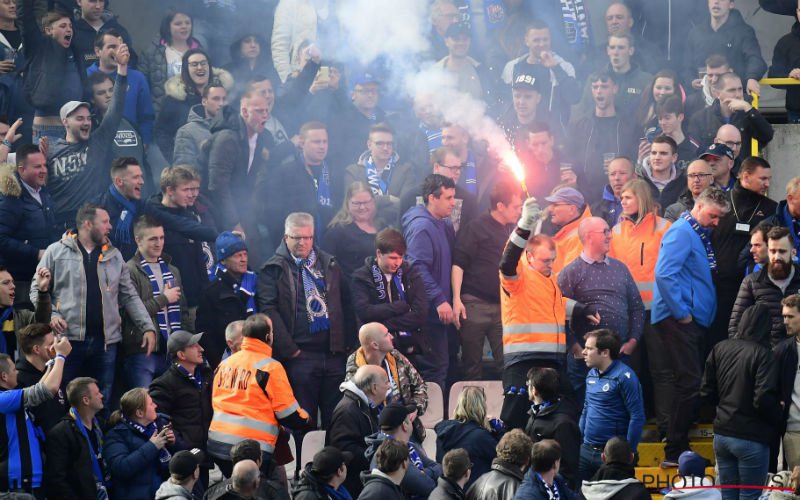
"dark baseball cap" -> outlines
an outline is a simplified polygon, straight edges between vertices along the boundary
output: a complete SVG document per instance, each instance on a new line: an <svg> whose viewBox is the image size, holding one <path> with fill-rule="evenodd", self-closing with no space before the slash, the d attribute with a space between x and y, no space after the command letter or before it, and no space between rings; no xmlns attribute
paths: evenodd
<svg viewBox="0 0 800 500"><path fill-rule="evenodd" d="M566 203L581 208L585 203L585 198L577 189L570 187L563 187L550 196L545 198L546 201L552 203Z"/></svg>
<svg viewBox="0 0 800 500"><path fill-rule="evenodd" d="M549 81L549 72L543 66L536 64L530 64L521 60L514 67L512 81L512 89L529 89L534 90L542 94L546 87Z"/></svg>
<svg viewBox="0 0 800 500"><path fill-rule="evenodd" d="M417 409L415 405L404 405L400 403L391 403L382 410L379 419L379 424L382 429L394 429L400 426L410 414L414 413Z"/></svg>
<svg viewBox="0 0 800 500"><path fill-rule="evenodd" d="M191 476L199 465L201 465L205 459L203 452L200 449L194 448L192 449L179 451L173 455L169 462L169 470L170 474L175 476L179 479L183 480Z"/></svg>
<svg viewBox="0 0 800 500"><path fill-rule="evenodd" d="M703 159L708 156L712 156L716 158L720 158L724 156L728 157L729 159L734 160L735 158L734 152L726 145L721 143L714 143L709 146L698 158Z"/></svg>
<svg viewBox="0 0 800 500"><path fill-rule="evenodd" d="M170 334L167 343L167 347L169 355L174 356L179 352L191 346L199 343L203 333L193 334L183 330L176 330Z"/></svg>
<svg viewBox="0 0 800 500"><path fill-rule="evenodd" d="M330 476L337 471L342 464L349 464L355 456L349 451L342 451L333 446L326 446L314 455L312 463L312 471L322 477Z"/></svg>

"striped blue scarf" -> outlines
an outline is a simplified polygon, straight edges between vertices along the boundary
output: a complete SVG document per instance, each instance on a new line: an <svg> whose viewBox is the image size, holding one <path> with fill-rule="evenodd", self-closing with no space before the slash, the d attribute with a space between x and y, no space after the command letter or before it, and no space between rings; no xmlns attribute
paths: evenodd
<svg viewBox="0 0 800 500"><path fill-rule="evenodd" d="M328 311L326 287L325 279L321 271L316 268L317 257L315 251L312 249L307 259L296 259L302 278L306 305L307 317L309 324L309 330L312 334L330 330L330 323Z"/></svg>
<svg viewBox="0 0 800 500"><path fill-rule="evenodd" d="M181 329L181 315L180 302L172 304L168 304L165 308L160 309L156 314L160 332L162 337L167 340L170 332ZM158 297L162 295L163 291L162 284L165 285L175 286L175 279L169 268L168 264L159 256L157 263L159 265L161 274L161 283L158 281L152 268L152 264L147 262L142 255L140 262L150 281L153 291L153 296Z"/></svg>
<svg viewBox="0 0 800 500"><path fill-rule="evenodd" d="M717 268L717 264L715 254L713 250L710 238L711 233L711 229L703 228L695 218L691 215L689 211L686 211L680 216L685 219L700 238L705 248L707 255L709 266L712 272L715 272Z"/></svg>
<svg viewBox="0 0 800 500"><path fill-rule="evenodd" d="M241 283L237 283L235 279L229 274L233 283L233 289L235 294L244 293L248 298L246 306L247 315L255 314L255 302L257 275L251 271L246 271L242 277ZM224 274L228 272L223 263L218 263L213 266L209 275L209 281L222 280Z"/></svg>

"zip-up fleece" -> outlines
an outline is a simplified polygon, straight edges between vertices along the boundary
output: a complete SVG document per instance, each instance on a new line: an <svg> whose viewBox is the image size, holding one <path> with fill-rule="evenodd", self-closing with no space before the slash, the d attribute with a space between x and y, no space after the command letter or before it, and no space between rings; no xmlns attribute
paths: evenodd
<svg viewBox="0 0 800 500"><path fill-rule="evenodd" d="M70 341L85 341L87 319L85 317L87 290L86 275L83 265L83 257L77 244L76 235L69 234L61 240L50 245L46 250L37 268L47 267L52 275L50 290L53 305L51 319L62 318L67 322L67 336ZM152 321L132 283L128 268L119 250L108 244L102 248L98 264L98 277L102 299L105 345L122 341L120 307L124 308L129 317L139 331L155 331ZM30 298L35 305L38 301L38 287L35 279L31 285Z"/></svg>

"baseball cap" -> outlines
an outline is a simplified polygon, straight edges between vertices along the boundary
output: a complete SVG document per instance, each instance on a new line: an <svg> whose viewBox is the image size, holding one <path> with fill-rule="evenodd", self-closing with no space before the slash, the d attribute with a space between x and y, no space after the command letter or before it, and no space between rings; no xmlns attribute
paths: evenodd
<svg viewBox="0 0 800 500"><path fill-rule="evenodd" d="M585 202L584 196L577 190L571 187L563 187L550 196L545 198L546 201L552 203L567 203L579 207L583 206Z"/></svg>
<svg viewBox="0 0 800 500"><path fill-rule="evenodd" d="M313 456L312 471L322 477L331 475L337 471L342 464L349 464L354 457L353 453L346 451L342 451L333 446L326 446Z"/></svg>
<svg viewBox="0 0 800 500"><path fill-rule="evenodd" d="M360 73L353 78L351 84L353 88L358 85L375 84L380 84L379 80L373 75L370 73Z"/></svg>
<svg viewBox="0 0 800 500"><path fill-rule="evenodd" d="M454 38L461 35L471 36L471 31L469 25L465 23L455 23L448 27L445 33L445 38Z"/></svg>
<svg viewBox="0 0 800 500"><path fill-rule="evenodd" d="M190 450L183 450L179 451L173 455L169 462L169 471L171 475L177 476L178 479L185 479L192 475L198 466L202 464L205 459L203 452L200 449L194 448Z"/></svg>
<svg viewBox="0 0 800 500"><path fill-rule="evenodd" d="M405 420L408 415L413 413L417 408L413 405L404 405L400 403L391 403L382 410L379 419L379 424L382 429L394 429L400 426Z"/></svg>
<svg viewBox="0 0 800 500"><path fill-rule="evenodd" d="M526 62L519 62L514 66L512 82L512 89L516 89L525 88L535 90L541 94L545 89L545 87L549 81L549 73L543 66L535 64L530 64Z"/></svg>
<svg viewBox="0 0 800 500"><path fill-rule="evenodd" d="M90 109L89 103L80 101L69 101L60 108L60 116L61 120L65 119L80 107L84 106L88 109Z"/></svg>
<svg viewBox="0 0 800 500"><path fill-rule="evenodd" d="M678 459L679 473L683 476L705 477L705 469L708 463L706 459L697 453L691 450L682 452Z"/></svg>
<svg viewBox="0 0 800 500"><path fill-rule="evenodd" d="M714 143L709 146L698 158L703 159L707 156L712 156L718 158L725 156L734 161L735 157L733 152L727 145L720 143Z"/></svg>
<svg viewBox="0 0 800 500"><path fill-rule="evenodd" d="M170 355L175 356L179 352L193 345L198 344L203 334L204 333L193 334L187 331L181 330L176 330L170 334L167 343L167 348Z"/></svg>

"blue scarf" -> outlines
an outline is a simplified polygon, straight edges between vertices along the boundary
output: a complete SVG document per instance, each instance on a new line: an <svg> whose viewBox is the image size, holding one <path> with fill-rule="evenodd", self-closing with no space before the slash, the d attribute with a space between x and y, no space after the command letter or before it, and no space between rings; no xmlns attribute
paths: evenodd
<svg viewBox="0 0 800 500"><path fill-rule="evenodd" d="M692 217L689 211L686 211L680 216L689 223L692 228L700 238L705 248L707 255L709 266L712 272L715 272L717 268L717 263L710 239L711 231L710 229L701 227L698 221Z"/></svg>
<svg viewBox="0 0 800 500"><path fill-rule="evenodd" d="M608 211L611 221L612 226L618 222L619 216L622 212L621 202L620 199L616 198L610 186L606 185L605 189L604 189L602 198L604 201L608 201L609 211Z"/></svg>
<svg viewBox="0 0 800 500"><path fill-rule="evenodd" d="M200 371L196 369L194 374L190 373L189 371L179 364L175 362L175 365L179 372L187 376L188 379L192 381L198 390L202 390L202 379Z"/></svg>
<svg viewBox="0 0 800 500"><path fill-rule="evenodd" d="M339 488L335 489L329 485L325 483L325 490L330 496L332 500L353 500L352 496L346 488L342 484Z"/></svg>
<svg viewBox="0 0 800 500"><path fill-rule="evenodd" d="M584 0L560 0L562 13L563 26L564 32L567 38L567 43L581 49L588 47L592 41L591 28L588 17L588 11L584 4Z"/></svg>
<svg viewBox="0 0 800 500"><path fill-rule="evenodd" d="M393 168L398 158L396 154L392 155L389 161L379 175L374 164L371 153L365 163L367 183L371 188L374 195L377 196L388 195L389 185L391 182L393 172Z"/></svg>
<svg viewBox="0 0 800 500"><path fill-rule="evenodd" d="M145 427L131 420L127 417L123 415L122 420L124 423L137 432L146 440L150 439L154 433L159 431L155 422L152 422ZM162 468L167 468L172 455L164 446L159 452L159 460Z"/></svg>
<svg viewBox="0 0 800 500"><path fill-rule="evenodd" d="M248 298L246 308L247 315L255 314L255 302L257 275L251 271L246 271L241 280L241 283L236 283L232 276L234 294L244 293ZM213 266L209 275L209 281L222 280L224 274L228 272L224 265L220 262Z"/></svg>
<svg viewBox="0 0 800 500"><path fill-rule="evenodd" d="M462 174L464 177L466 190L473 194L477 194L478 187L477 184L477 168L474 153L470 150L468 153L468 157L464 166L464 170Z"/></svg>
<svg viewBox="0 0 800 500"><path fill-rule="evenodd" d="M8 354L13 356L15 353L7 353L8 348L5 337L5 328L2 328L6 321L13 321L12 314L13 316L13 306L8 306L2 313L0 316L0 352Z"/></svg>
<svg viewBox="0 0 800 500"><path fill-rule="evenodd" d="M420 122L419 128L425 133L427 141L429 154L442 146L442 128L429 129L424 125Z"/></svg>
<svg viewBox="0 0 800 500"><path fill-rule="evenodd" d="M315 251L312 249L307 259L295 260L299 268L303 283L304 293L306 304L307 317L309 324L309 330L312 334L330 330L330 322L328 312L326 289L326 283L321 271L316 268L317 257Z"/></svg>
<svg viewBox="0 0 800 500"><path fill-rule="evenodd" d="M800 221L794 219L789 212L788 205L784 204L783 209L780 215L785 226L788 228L794 242L794 248L800 248Z"/></svg>
<svg viewBox="0 0 800 500"><path fill-rule="evenodd" d="M119 246L123 244L132 244L132 227L137 214L137 209L134 203L126 198L118 191L116 187L112 184L109 188L110 195L114 199L123 207L119 221L116 225L115 232L115 245Z"/></svg>
<svg viewBox="0 0 800 500"><path fill-rule="evenodd" d="M103 436L102 431L96 417L92 421L92 430L99 448L95 450L89 437L87 430L83 424L75 408L70 408L69 413L74 420L79 430L86 440L89 449L92 462L92 469L96 482L104 486L108 484L100 466L99 460L102 460Z"/></svg>
<svg viewBox="0 0 800 500"><path fill-rule="evenodd" d="M319 174L316 178L313 178L317 192L317 202L319 206L326 207L331 207L332 205L331 199L330 178L330 173L326 162L323 160L321 164L321 170ZM303 153L301 152L297 154L302 165L306 165ZM310 167L309 170L314 171Z"/></svg>
<svg viewBox="0 0 800 500"><path fill-rule="evenodd" d="M167 341L170 331L181 330L181 315L180 302L172 304L168 304L165 308L160 309L156 314L160 332L162 337ZM169 283L171 287L175 285L175 279L169 268L168 264L159 256L157 263L160 268L162 278L161 283L157 280L152 268L152 264L147 262L142 255L140 262L143 268L147 274L153 290L153 296L156 297L163 295L162 283L165 285Z"/></svg>
<svg viewBox="0 0 800 500"><path fill-rule="evenodd" d="M377 295L380 302L391 302L389 295L391 294L391 290L386 287L383 274L376 262L373 260L372 269L372 273L376 288ZM404 301L406 300L402 280L403 274L402 267L399 267L398 269L391 278L398 292L398 296L399 300ZM397 334L402 337L411 335L406 331L401 331Z"/></svg>

